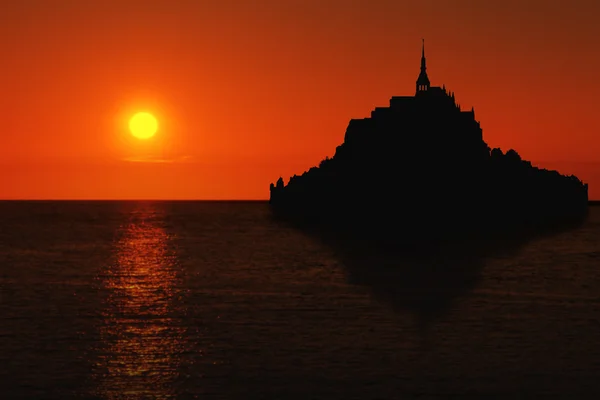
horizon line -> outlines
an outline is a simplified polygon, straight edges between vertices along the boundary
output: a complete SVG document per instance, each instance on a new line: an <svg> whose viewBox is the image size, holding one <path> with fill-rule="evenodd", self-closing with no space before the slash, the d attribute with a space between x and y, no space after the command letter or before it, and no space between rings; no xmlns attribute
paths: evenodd
<svg viewBox="0 0 600 400"><path fill-rule="evenodd" d="M215 202L246 203L253 202L258 203L265 202L269 202L269 198L261 199L166 199L162 198L132 199L89 199L85 198L57 199L47 198L49 199L0 199L0 203L13 202L210 202L217 203ZM588 203L595 203L600 205L600 198L595 199L588 199Z"/></svg>
<svg viewBox="0 0 600 400"><path fill-rule="evenodd" d="M184 199L152 198L96 198L98 199L90 198L26 198L4 199L0 198L0 202L143 202L147 201L162 202L268 202L269 198L259 199Z"/></svg>

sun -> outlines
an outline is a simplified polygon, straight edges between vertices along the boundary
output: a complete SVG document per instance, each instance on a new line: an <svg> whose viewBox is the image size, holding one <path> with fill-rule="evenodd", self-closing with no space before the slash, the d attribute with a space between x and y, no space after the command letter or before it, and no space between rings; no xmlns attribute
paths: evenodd
<svg viewBox="0 0 600 400"><path fill-rule="evenodd" d="M158 123L156 118L151 114L147 112L139 112L132 117L129 122L129 127L132 135L139 139L148 139L154 136L158 129Z"/></svg>

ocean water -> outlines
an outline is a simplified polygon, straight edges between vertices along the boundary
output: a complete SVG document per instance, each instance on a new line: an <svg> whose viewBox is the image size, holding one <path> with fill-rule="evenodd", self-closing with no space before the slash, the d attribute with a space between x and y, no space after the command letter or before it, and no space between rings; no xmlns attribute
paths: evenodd
<svg viewBox="0 0 600 400"><path fill-rule="evenodd" d="M385 254L355 245L350 248L294 230L272 220L266 203L170 202L0 202L0 399L206 399L337 399L472 398L485 395L500 398L597 398L600 394L600 207L592 207L588 220L581 227L553 235L493 244L481 251L480 246L451 247L424 255Z"/></svg>

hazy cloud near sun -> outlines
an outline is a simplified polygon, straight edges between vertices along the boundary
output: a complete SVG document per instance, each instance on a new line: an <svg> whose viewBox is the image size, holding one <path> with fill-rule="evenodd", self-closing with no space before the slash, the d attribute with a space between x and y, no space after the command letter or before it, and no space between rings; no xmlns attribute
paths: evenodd
<svg viewBox="0 0 600 400"><path fill-rule="evenodd" d="M150 163L186 163L194 161L192 156L164 157L157 156L147 156L143 156L127 157L122 160L129 162Z"/></svg>

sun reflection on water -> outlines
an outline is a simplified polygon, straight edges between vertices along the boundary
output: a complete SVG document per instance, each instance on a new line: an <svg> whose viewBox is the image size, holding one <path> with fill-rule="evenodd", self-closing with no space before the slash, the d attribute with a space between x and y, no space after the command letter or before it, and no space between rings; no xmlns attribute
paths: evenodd
<svg viewBox="0 0 600 400"><path fill-rule="evenodd" d="M176 395L173 390L174 382L178 379L182 360L181 356L185 350L185 333L181 321L185 310L178 304L183 292L178 271L178 264L171 237L162 226L164 219L156 206L149 206L130 214L129 222L122 229L117 237L114 261L100 278L103 288L108 293L102 314L101 339L102 347L97 364L98 396L108 399L172 398Z"/></svg>

